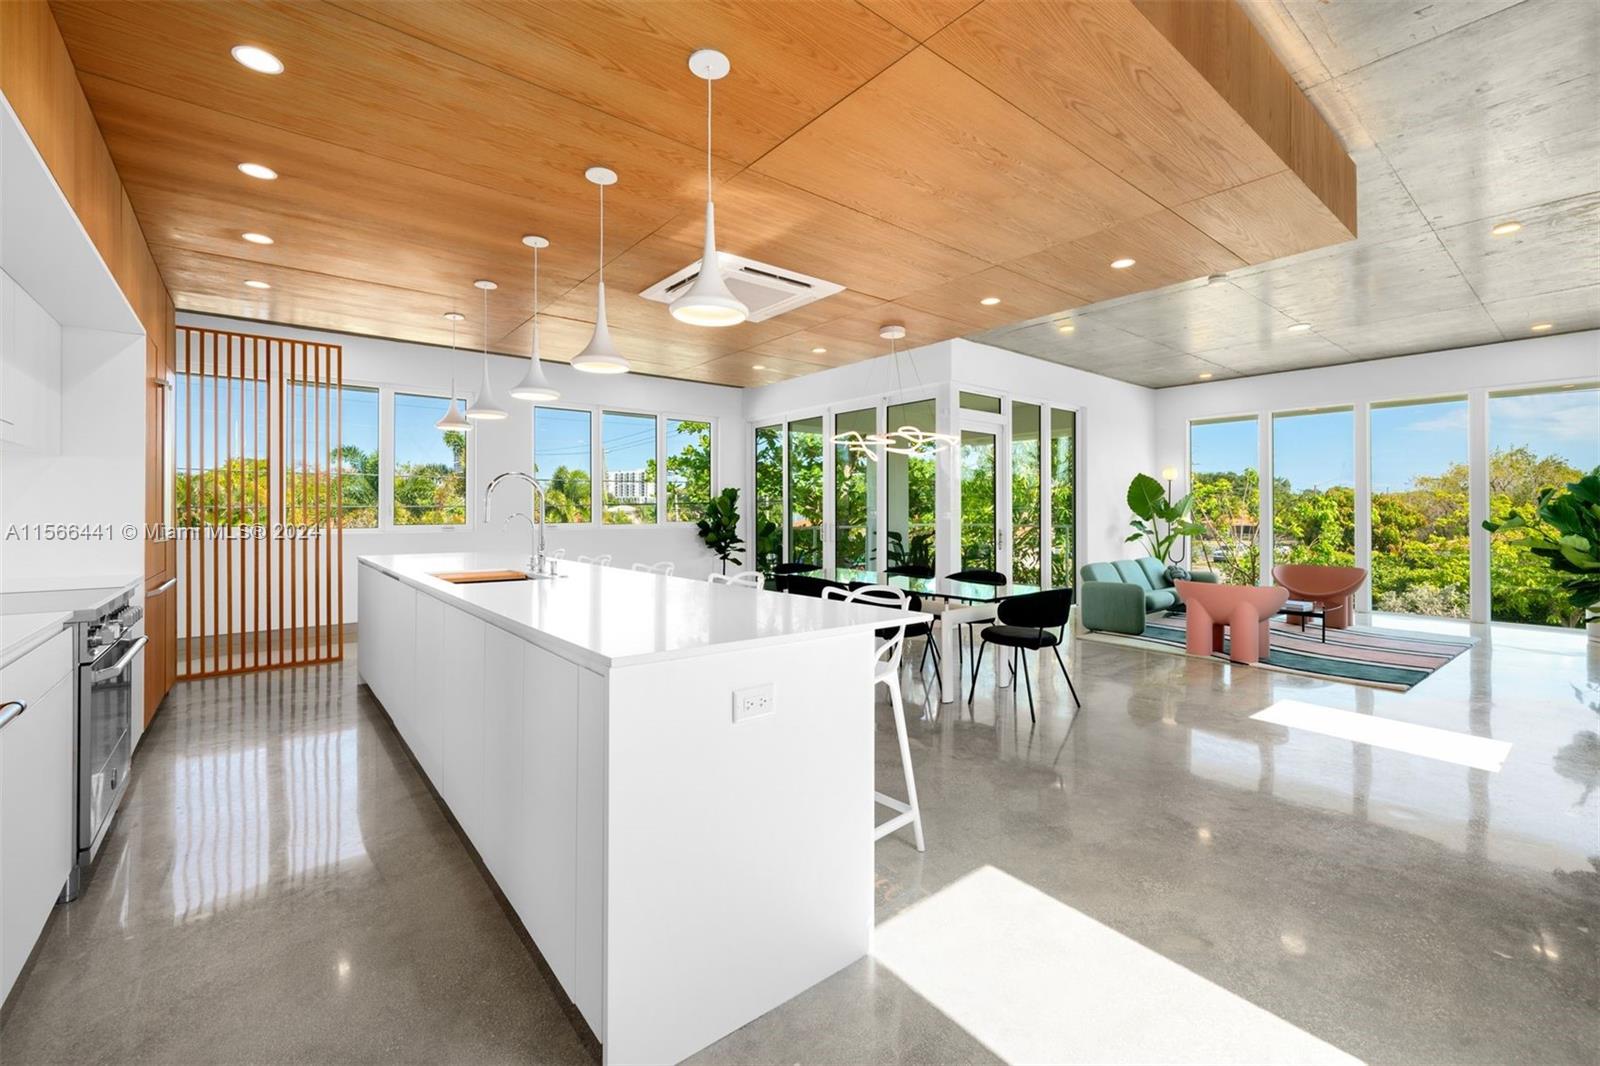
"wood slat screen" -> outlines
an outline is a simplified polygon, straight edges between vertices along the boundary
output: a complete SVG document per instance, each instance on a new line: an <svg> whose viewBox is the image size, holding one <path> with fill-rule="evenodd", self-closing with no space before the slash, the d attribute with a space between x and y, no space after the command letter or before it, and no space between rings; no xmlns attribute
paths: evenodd
<svg viewBox="0 0 1600 1066"><path fill-rule="evenodd" d="M342 347L181 325L176 332L176 510L179 574L177 609L180 639L177 676L188 679L340 660L343 646L342 482L341 443Z"/></svg>

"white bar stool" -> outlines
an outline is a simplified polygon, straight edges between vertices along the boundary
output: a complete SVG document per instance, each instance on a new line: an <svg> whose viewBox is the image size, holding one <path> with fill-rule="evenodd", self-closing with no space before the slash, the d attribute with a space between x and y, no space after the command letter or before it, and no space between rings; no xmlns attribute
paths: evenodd
<svg viewBox="0 0 1600 1066"><path fill-rule="evenodd" d="M765 575L759 571L749 571L728 575L714 573L708 574L707 583L760 589L764 587Z"/></svg>
<svg viewBox="0 0 1600 1066"><path fill-rule="evenodd" d="M898 813L875 827L874 839L880 839L909 824L913 827L915 846L919 852L926 851L911 759L899 677L906 623L902 620L895 628L895 635L882 641L877 648L874 667L874 681L888 686L908 800L903 801L880 792L874 792L875 802ZM875 585L851 590L830 587L823 590L823 598L857 602L905 611L909 600L904 591L891 586ZM880 629L892 628L887 624Z"/></svg>
<svg viewBox="0 0 1600 1066"><path fill-rule="evenodd" d="M666 576L672 576L675 569L675 564L669 561L654 563L633 563L631 568L635 571L654 573Z"/></svg>

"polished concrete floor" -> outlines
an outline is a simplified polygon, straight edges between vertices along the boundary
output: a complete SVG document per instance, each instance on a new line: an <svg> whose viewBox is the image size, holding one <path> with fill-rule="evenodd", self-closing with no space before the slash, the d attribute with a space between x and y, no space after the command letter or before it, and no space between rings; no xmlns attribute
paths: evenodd
<svg viewBox="0 0 1600 1066"><path fill-rule="evenodd" d="M904 834L878 843L876 952L696 1056L703 1063L1263 1060L1263 1047L1290 1061L1597 1063L1600 1053L1600 655L1577 635L1499 629L1408 694L1383 692L1117 646L1079 641L1069 656L1084 708L1073 726L1059 675L1036 676L1037 725L985 669L974 706L929 704L907 671L912 742L929 848L919 855ZM31 1062L591 1062L593 1052L365 689L358 688L353 658L344 664L179 686L138 752L136 780L84 899L58 911L0 1026L0 1061ZM1498 773L1250 719L1250 714L1287 699L1511 742ZM898 791L898 765L886 703L879 701L879 786Z"/></svg>

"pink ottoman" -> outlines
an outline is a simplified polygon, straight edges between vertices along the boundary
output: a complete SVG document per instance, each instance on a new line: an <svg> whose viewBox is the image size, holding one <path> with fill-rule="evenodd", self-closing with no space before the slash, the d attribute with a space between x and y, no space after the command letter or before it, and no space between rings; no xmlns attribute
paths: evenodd
<svg viewBox="0 0 1600 1066"><path fill-rule="evenodd" d="M1234 662L1254 665L1270 648L1269 626L1271 618L1281 610L1289 595L1285 588L1178 581L1176 585L1187 610L1186 649L1192 655L1211 656L1222 643L1224 626L1230 630L1229 659Z"/></svg>

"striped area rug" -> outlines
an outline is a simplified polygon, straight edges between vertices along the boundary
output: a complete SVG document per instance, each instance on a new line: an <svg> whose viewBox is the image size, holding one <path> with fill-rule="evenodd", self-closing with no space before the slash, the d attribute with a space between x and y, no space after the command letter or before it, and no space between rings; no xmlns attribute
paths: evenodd
<svg viewBox="0 0 1600 1066"><path fill-rule="evenodd" d="M1319 625L1311 622L1303 633L1298 625L1279 619L1271 623L1271 651L1259 664L1262 668L1405 692L1477 643L1475 638L1443 636L1361 626L1329 630L1323 644ZM1091 639L1145 646L1184 653L1186 635L1184 619L1157 614L1149 615L1143 637L1097 633L1084 634ZM1226 662L1228 642L1225 636L1224 649L1211 656Z"/></svg>

